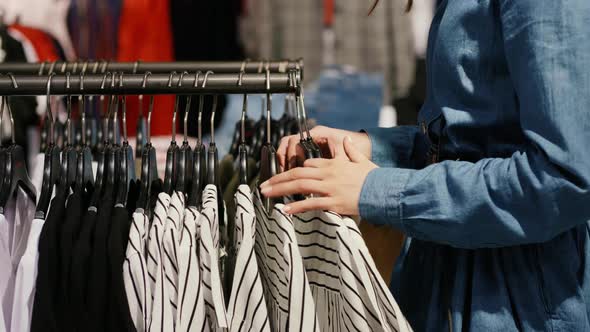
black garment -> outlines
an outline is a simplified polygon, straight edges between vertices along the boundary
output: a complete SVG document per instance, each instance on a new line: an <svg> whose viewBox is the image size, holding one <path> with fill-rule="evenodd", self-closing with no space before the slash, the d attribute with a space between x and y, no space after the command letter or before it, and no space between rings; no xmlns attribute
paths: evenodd
<svg viewBox="0 0 590 332"><path fill-rule="evenodd" d="M94 242L94 233L97 217L97 207L89 207L85 212L80 232L73 249L70 273L70 311L69 316L75 331L86 331L86 325L89 320L89 308L87 296L88 292L88 283L90 271L92 250Z"/></svg>
<svg viewBox="0 0 590 332"><path fill-rule="evenodd" d="M60 245L60 264L59 268L60 272L60 292L57 297L57 307L60 311L62 326L62 331L73 331L73 321L69 319L70 315L69 311L70 307L70 302L69 298L70 290L70 270L74 244L79 234L79 228L83 210L82 195L81 190L76 190L68 198L65 212L65 219L59 233Z"/></svg>
<svg viewBox="0 0 590 332"><path fill-rule="evenodd" d="M52 199L49 212L42 229L39 240L39 248L38 267L35 296L31 322L31 332L62 332L62 327L60 309L57 305L58 296L62 291L61 287L59 270L60 264L60 231L64 218L65 209L66 193L64 192L58 194Z"/></svg>
<svg viewBox="0 0 590 332"><path fill-rule="evenodd" d="M86 331L96 331L101 332L106 331L107 308L110 289L111 289L110 280L110 271L108 255L108 237L111 225L111 218L114 202L114 192L105 192L104 196L101 202L97 215L95 228L93 236L93 243L90 264L90 272L88 278L88 283L86 300L88 307L88 321L85 323Z"/></svg>
<svg viewBox="0 0 590 332"><path fill-rule="evenodd" d="M114 208L113 212L108 244L108 248L110 271L110 287L107 325L108 331L114 332L117 331L135 331L135 327L129 311L129 306L126 295L125 286L123 278L123 265L126 255L127 242L132 220L129 218L127 209L123 205L118 205Z"/></svg>

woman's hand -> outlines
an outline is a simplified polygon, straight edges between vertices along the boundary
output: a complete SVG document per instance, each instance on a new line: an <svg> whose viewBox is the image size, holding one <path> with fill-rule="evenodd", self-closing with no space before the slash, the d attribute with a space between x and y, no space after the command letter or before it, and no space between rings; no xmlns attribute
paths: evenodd
<svg viewBox="0 0 590 332"><path fill-rule="evenodd" d="M347 159L343 149L343 139L348 136L352 138L356 147L367 159L371 159L371 150L370 141L368 135L364 133L354 132L320 126L313 128L310 132L314 140L320 147L324 158L334 158L338 156ZM285 136L281 141L277 153L281 169L286 170L293 169L302 164L305 159L303 150L299 144L300 140L300 135Z"/></svg>
<svg viewBox="0 0 590 332"><path fill-rule="evenodd" d="M353 143L350 137L346 136L341 149L335 149L335 159L308 159L302 168L295 168L275 176L261 185L261 193L267 197L278 197L299 194L313 194L317 196L298 202L293 202L285 206L284 212L294 214L312 210L329 210L344 215L359 215L358 206L363 183L370 171L378 167L367 158Z"/></svg>

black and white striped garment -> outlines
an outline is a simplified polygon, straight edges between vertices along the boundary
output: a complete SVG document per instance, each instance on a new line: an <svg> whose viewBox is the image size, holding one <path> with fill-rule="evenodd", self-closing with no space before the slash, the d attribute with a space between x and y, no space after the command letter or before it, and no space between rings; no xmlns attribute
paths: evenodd
<svg viewBox="0 0 590 332"><path fill-rule="evenodd" d="M149 276L147 269L146 255L147 251L146 246L147 230L149 226L149 219L142 209L138 209L133 215L133 220L130 229L128 243L126 250L126 259L123 266L123 276L130 313L134 323L137 332L145 332L147 329L151 312L151 305L152 297L151 293L150 280L155 280L155 276Z"/></svg>
<svg viewBox="0 0 590 332"><path fill-rule="evenodd" d="M269 322L272 331L321 331L316 316L316 309L301 256L298 249L297 240L291 219L280 211L283 205L276 204L270 215L266 212L258 191L253 199L256 213L256 233L255 250L259 265L259 271L264 289L264 295L269 313Z"/></svg>
<svg viewBox="0 0 590 332"><path fill-rule="evenodd" d="M178 326L176 322L178 302L178 261L179 239L182 229L184 213L184 194L180 192L175 191L172 195L169 206L167 210L167 216L164 227L162 250L164 254L162 258L163 262L165 275L166 279L164 284L167 288L167 292L170 305L172 306L172 310L174 326Z"/></svg>
<svg viewBox="0 0 590 332"><path fill-rule="evenodd" d="M334 213L321 211L311 211L292 216L298 244L316 306L318 320L322 331L407 331L405 319L401 314L378 272L367 249L361 235L353 220L344 218Z"/></svg>
<svg viewBox="0 0 590 332"><path fill-rule="evenodd" d="M219 262L219 231L217 190L215 185L207 185L203 191L201 215L197 222L197 238L199 241L199 258L207 317L212 331L224 331L228 327L224 297L222 286Z"/></svg>
<svg viewBox="0 0 590 332"><path fill-rule="evenodd" d="M200 213L196 207L190 207L185 209L183 227L178 254L178 303L176 332L202 331L209 332L210 328L206 318L204 295L199 263L197 252L198 252L197 237L197 221L200 217Z"/></svg>
<svg viewBox="0 0 590 332"><path fill-rule="evenodd" d="M235 222L235 239L237 251L237 255L232 286L232 291L229 302L227 314L230 325L229 332L250 331L270 331L270 326L263 288L258 268L257 258L254 251L256 217L250 188L246 185L240 185L234 197L236 207Z"/></svg>
<svg viewBox="0 0 590 332"><path fill-rule="evenodd" d="M152 306L148 331L152 332L173 331L175 327L173 314L166 285L166 278L164 266L163 235L167 213L171 198L167 193L159 193L154 211L152 223L148 239L148 250L147 265L149 275L155 278L150 280L152 299Z"/></svg>
<svg viewBox="0 0 590 332"><path fill-rule="evenodd" d="M380 274L365 243L357 224L352 218L344 217L342 220L348 231L350 242L344 241L355 254L356 258L355 261L360 263L355 265L358 270L358 275L362 276L363 280L369 279L371 285L372 285L377 298L377 302L381 310L384 314L389 324L393 325L393 321L397 319L397 324L399 332L407 332L412 331L411 327L394 298ZM354 248L358 249L355 252Z"/></svg>

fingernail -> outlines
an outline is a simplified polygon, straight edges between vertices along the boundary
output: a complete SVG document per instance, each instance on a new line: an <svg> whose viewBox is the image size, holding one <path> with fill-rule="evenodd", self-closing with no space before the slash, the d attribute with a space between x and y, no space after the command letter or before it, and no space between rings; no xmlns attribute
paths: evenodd
<svg viewBox="0 0 590 332"><path fill-rule="evenodd" d="M261 188L261 192L264 196L265 195L271 191L271 187L269 186L267 187L265 187Z"/></svg>
<svg viewBox="0 0 590 332"><path fill-rule="evenodd" d="M284 213L289 213L289 210L290 212L292 208L289 206L287 205L283 207L282 210Z"/></svg>
<svg viewBox="0 0 590 332"><path fill-rule="evenodd" d="M266 185L267 187L269 183L268 180L264 182L259 186L262 188L266 187Z"/></svg>
<svg viewBox="0 0 590 332"><path fill-rule="evenodd" d="M346 136L345 138L348 142L352 142L352 138L350 136Z"/></svg>

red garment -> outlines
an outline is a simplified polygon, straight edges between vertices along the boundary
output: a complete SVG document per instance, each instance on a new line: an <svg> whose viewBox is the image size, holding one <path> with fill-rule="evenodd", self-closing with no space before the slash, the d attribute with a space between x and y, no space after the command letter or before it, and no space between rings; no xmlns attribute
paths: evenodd
<svg viewBox="0 0 590 332"><path fill-rule="evenodd" d="M59 57L59 54L55 47L53 40L47 33L41 30L37 29L16 24L8 26L11 28L19 32L25 36L31 43L36 52L40 62L46 61L53 62L51 61L64 60Z"/></svg>
<svg viewBox="0 0 590 332"><path fill-rule="evenodd" d="M324 24L326 27L330 27L333 25L334 17L334 0L324 0Z"/></svg>
<svg viewBox="0 0 590 332"><path fill-rule="evenodd" d="M173 61L173 49L169 7L169 0L123 0L118 35L118 48L117 61L156 61L160 62ZM165 135L171 133L171 127L174 102L174 96L157 96L155 99L154 110L152 114L151 131L152 135ZM136 135L136 121L138 114L138 98L130 95L127 99L127 127L129 135ZM144 96L143 112L146 116L150 97Z"/></svg>

